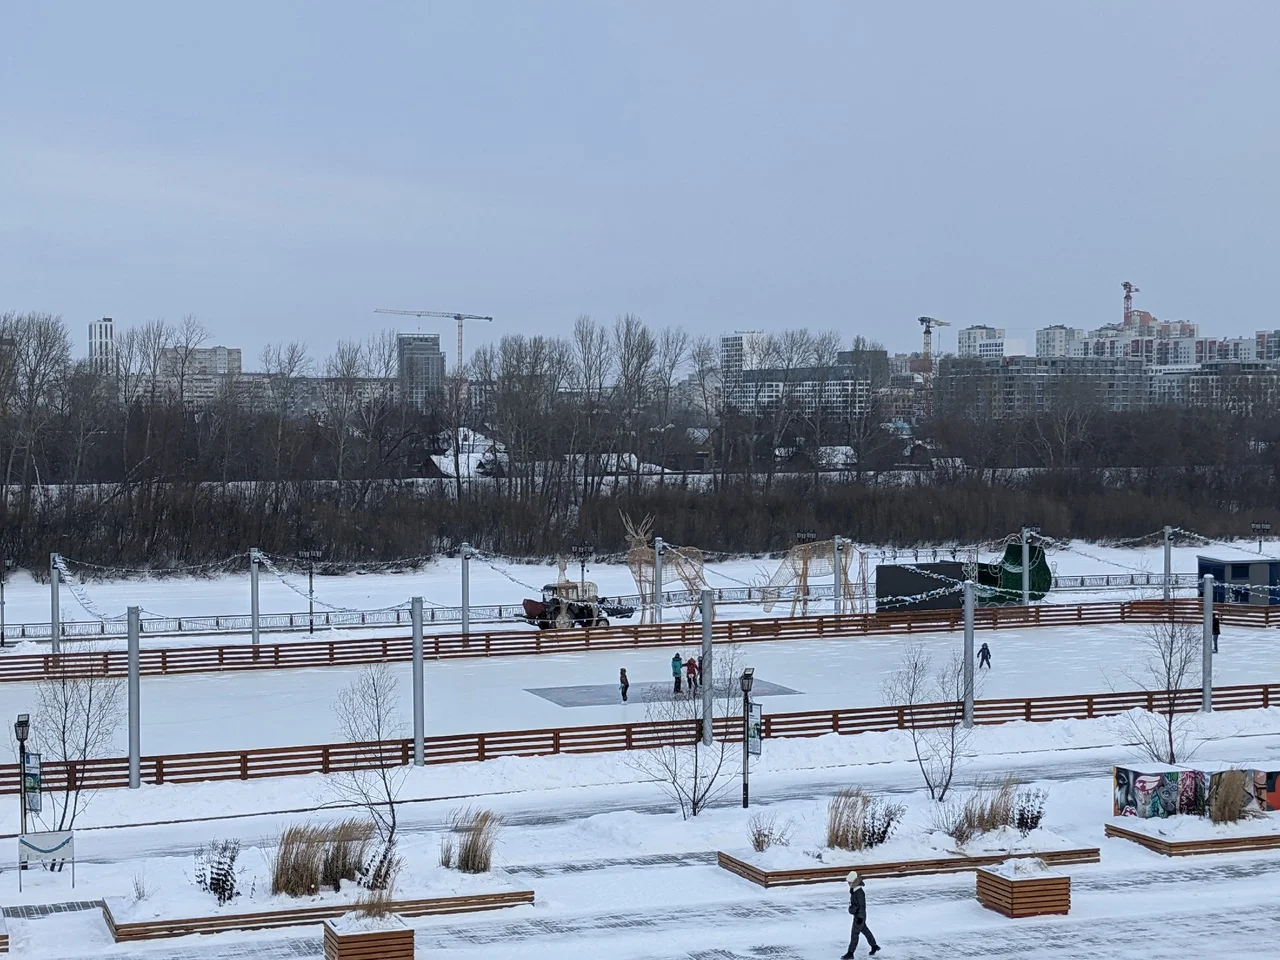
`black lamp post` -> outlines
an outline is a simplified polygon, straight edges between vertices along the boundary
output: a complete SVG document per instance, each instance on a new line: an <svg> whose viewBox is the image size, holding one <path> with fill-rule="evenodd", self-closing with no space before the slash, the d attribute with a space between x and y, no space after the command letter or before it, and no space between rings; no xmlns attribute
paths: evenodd
<svg viewBox="0 0 1280 960"><path fill-rule="evenodd" d="M14 724L14 733L19 745L20 811L21 809L20 830L24 836L27 832L26 781L26 761L27 755L25 745L29 735L30 722L28 714L19 714Z"/></svg>
<svg viewBox="0 0 1280 960"><path fill-rule="evenodd" d="M585 566L588 561L594 554L594 546L586 543L580 543L572 547L572 553L580 561L580 585L581 589L585 590Z"/></svg>
<svg viewBox="0 0 1280 960"><path fill-rule="evenodd" d="M309 561L309 587L308 591L309 607L309 633L314 634L314 579L315 561L323 557L322 551L316 550L304 550L299 552L300 557Z"/></svg>
<svg viewBox="0 0 1280 960"><path fill-rule="evenodd" d="M746 667L740 677L740 685L743 696L743 761L742 804L744 809L749 808L749 751L750 711L751 705L750 694L753 684L754 668Z"/></svg>

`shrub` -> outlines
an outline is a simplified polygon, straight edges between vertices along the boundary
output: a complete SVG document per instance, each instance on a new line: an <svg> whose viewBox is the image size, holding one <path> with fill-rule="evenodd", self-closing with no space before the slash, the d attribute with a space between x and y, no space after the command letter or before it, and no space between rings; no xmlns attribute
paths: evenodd
<svg viewBox="0 0 1280 960"><path fill-rule="evenodd" d="M338 891L343 880L356 881L366 860L368 845L375 829L370 821L351 818L331 825L317 826L304 824L292 826L284 830L279 837L272 863L272 893L293 896L312 896L324 886Z"/></svg>
<svg viewBox="0 0 1280 960"><path fill-rule="evenodd" d="M452 833L447 833L441 837L439 856L439 866L446 868L453 868L455 856L455 842Z"/></svg>
<svg viewBox="0 0 1280 960"><path fill-rule="evenodd" d="M195 854L195 881L198 887L204 891L213 894L219 905L229 903L236 895L236 884L237 878L235 866L240 850L239 840L230 839L221 841L215 839L207 846L198 848Z"/></svg>
<svg viewBox="0 0 1280 960"><path fill-rule="evenodd" d="M1240 770L1230 770L1217 774L1211 781L1212 788L1209 799L1209 818L1216 824L1237 822L1249 816L1247 806L1250 798L1248 794L1249 774Z"/></svg>
<svg viewBox="0 0 1280 960"><path fill-rule="evenodd" d="M900 804L891 804L879 798L874 798L858 788L845 788L829 800L826 843L827 847L855 851L869 849L883 843L890 837L905 814L905 807Z"/></svg>
<svg viewBox="0 0 1280 960"><path fill-rule="evenodd" d="M451 819L451 830L459 836L456 846L456 868L465 873L486 873L491 869L493 853L502 824L502 818L489 810L473 810L469 808L454 813Z"/></svg>
<svg viewBox="0 0 1280 960"><path fill-rule="evenodd" d="M1045 813L1045 809L1048 793L1042 789L1020 790L1016 796L1014 818L1014 825L1024 837L1041 826Z"/></svg>
<svg viewBox="0 0 1280 960"><path fill-rule="evenodd" d="M763 852L773 845L784 846L789 844L793 823L789 820L779 824L775 814L756 814L749 820L749 834L752 848L757 852Z"/></svg>
<svg viewBox="0 0 1280 960"><path fill-rule="evenodd" d="M135 902L142 902L149 898L152 891L148 885L146 879L145 872L132 874L132 884L134 899Z"/></svg>

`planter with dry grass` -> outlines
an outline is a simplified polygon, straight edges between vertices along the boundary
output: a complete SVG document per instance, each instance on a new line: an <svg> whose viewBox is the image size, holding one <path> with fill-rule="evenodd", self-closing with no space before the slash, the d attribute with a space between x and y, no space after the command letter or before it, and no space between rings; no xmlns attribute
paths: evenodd
<svg viewBox="0 0 1280 960"><path fill-rule="evenodd" d="M393 914L386 912L371 914L358 909L335 920L326 920L324 924L324 960L414 960L414 932L403 920Z"/></svg>

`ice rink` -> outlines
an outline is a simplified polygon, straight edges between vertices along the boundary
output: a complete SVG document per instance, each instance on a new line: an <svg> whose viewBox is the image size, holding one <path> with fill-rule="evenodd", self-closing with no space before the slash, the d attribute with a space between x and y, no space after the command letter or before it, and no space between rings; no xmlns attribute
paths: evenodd
<svg viewBox="0 0 1280 960"><path fill-rule="evenodd" d="M331 709L336 693L357 675L358 666L142 678L142 750L148 754L334 742L340 739ZM670 659L674 653L696 654L697 650L657 647L636 651L564 654L427 662L425 672L427 734L555 727L644 720L646 707L636 696L627 704L564 707L530 690L540 688L591 685L616 691L619 667L626 667L632 684L670 684ZM979 696L992 698L1057 695L1137 689L1143 659L1141 626L1086 626L977 633L977 643L988 642L993 653L993 669L979 671ZM940 664L962 648L961 636L925 634L910 638L904 636L762 642L739 645L732 656L740 666L754 666L758 678L799 692L768 697L765 713L881 705L881 683L897 667L904 645L918 638ZM1215 684L1280 682L1280 630L1226 629L1215 664ZM34 712L34 687L26 683L0 685L0 712ZM405 720L410 717L411 665L392 665L398 679ZM730 657L727 647L716 646L717 657ZM119 732L119 750L123 754L125 730Z"/></svg>

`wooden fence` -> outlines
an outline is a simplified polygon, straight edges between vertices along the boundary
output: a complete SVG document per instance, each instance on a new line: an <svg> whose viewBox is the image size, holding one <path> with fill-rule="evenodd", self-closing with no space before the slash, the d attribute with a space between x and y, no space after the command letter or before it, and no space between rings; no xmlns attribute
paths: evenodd
<svg viewBox="0 0 1280 960"><path fill-rule="evenodd" d="M141 758L142 782L153 784L237 780L336 772L408 764L412 758L411 738L375 743L345 743L149 756ZM611 752L695 743L700 735L700 720L686 720L463 734L425 738L425 761L430 764L482 761L497 758ZM959 703L941 703L912 706L890 706L764 715L763 736L768 739L791 738L947 726L957 722ZM974 719L977 724L1093 718L1118 714L1134 708L1154 709L1164 701L1164 693L1132 692L975 701ZM128 759L121 757L72 764L44 761L43 789L56 793L78 783L86 789L127 787ZM1214 710L1265 708L1280 702L1280 684L1218 687L1214 691ZM716 737L740 742L743 721L737 717L716 717ZM1195 688L1174 693L1175 712L1190 713L1199 710L1201 692ZM0 794L18 793L17 764L0 765Z"/></svg>
<svg viewBox="0 0 1280 960"><path fill-rule="evenodd" d="M410 661L413 642L405 637L287 643L141 649L140 669L143 676L268 669L299 668ZM424 637L424 656L434 660L640 649L648 647L695 646L701 643L700 622L553 631L489 631ZM826 639L957 631L963 628L959 609L758 620L724 620L713 623L713 642L723 644L799 639ZM975 630L990 630L1153 622L1171 617L1191 622L1201 617L1198 599L1171 601L1147 601L980 608L975 614ZM0 682L28 682L49 676L126 676L128 654L123 650L8 656L0 660ZM1280 626L1280 608L1234 604L1216 606L1223 624L1256 627Z"/></svg>

